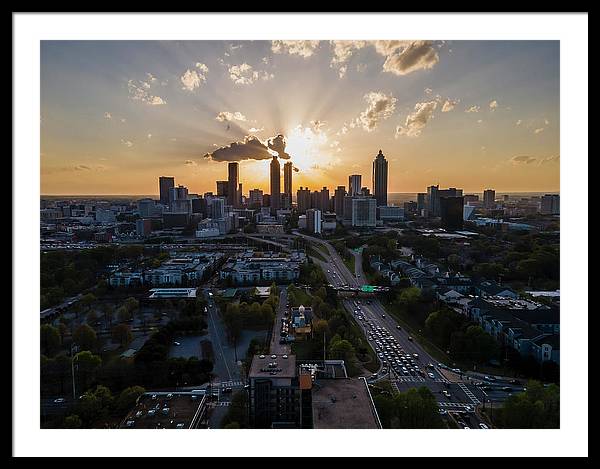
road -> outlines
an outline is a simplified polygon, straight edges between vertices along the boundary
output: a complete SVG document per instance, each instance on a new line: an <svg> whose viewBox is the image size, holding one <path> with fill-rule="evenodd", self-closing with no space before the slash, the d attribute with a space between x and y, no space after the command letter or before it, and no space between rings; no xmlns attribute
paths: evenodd
<svg viewBox="0 0 600 469"><path fill-rule="evenodd" d="M287 308L287 288L281 288L278 307L273 327L273 331L270 346L270 352L277 355L290 354L291 350L290 344L280 344L282 320L286 319L285 315Z"/></svg>
<svg viewBox="0 0 600 469"><path fill-rule="evenodd" d="M469 380L465 381L450 382L440 370L440 364L417 342L389 315L378 299L374 298L366 299L347 299L342 302L347 311L354 317L363 330L370 344L377 354L381 364L376 376L371 376L370 381L375 382L380 379L389 379L396 391L405 391L412 387L427 386L436 396L441 412L453 411L466 412L472 417L464 419L471 428L478 428L482 421L474 411L477 406L487 399L498 400L505 398L507 393L489 395L482 389ZM352 253L355 257L355 274L350 272L333 246L324 240L300 233L295 233L306 239L324 246L329 254L326 262L316 260L323 268L328 281L335 286L348 285L354 287L363 286L364 273L362 269L362 250Z"/></svg>

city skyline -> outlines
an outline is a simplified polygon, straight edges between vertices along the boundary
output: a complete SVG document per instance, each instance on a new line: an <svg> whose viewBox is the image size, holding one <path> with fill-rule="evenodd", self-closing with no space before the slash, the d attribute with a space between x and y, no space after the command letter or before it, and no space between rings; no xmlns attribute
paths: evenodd
<svg viewBox="0 0 600 469"><path fill-rule="evenodd" d="M41 194L50 195L155 194L157 174L169 174L196 194L215 190L213 181L227 179L227 162L238 161L240 180L246 192L255 187L269 193L269 166L272 154L294 165L294 187L333 188L344 183L349 174L359 174L370 181L373 159L380 147L390 163L388 192L421 192L431 184L461 187L467 192L481 192L489 186L500 192L559 192L559 41L84 41L42 41L41 50Z"/></svg>

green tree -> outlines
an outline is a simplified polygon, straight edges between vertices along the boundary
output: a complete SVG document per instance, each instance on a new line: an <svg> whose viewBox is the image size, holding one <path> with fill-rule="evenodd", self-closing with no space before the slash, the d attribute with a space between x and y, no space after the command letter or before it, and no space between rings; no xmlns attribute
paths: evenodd
<svg viewBox="0 0 600 469"><path fill-rule="evenodd" d="M132 313L127 307L123 306L121 306L116 310L118 320L121 322L125 322L133 318Z"/></svg>
<svg viewBox="0 0 600 469"><path fill-rule="evenodd" d="M67 429L77 429L81 428L83 424L80 417L76 414L72 414L72 415L67 416L64 421L63 427Z"/></svg>
<svg viewBox="0 0 600 469"><path fill-rule="evenodd" d="M86 321L87 323L92 325L96 323L98 320L98 316L94 310L92 310L87 314L86 319Z"/></svg>
<svg viewBox="0 0 600 469"><path fill-rule="evenodd" d="M83 324L76 328L73 334L73 339L74 343L78 345L82 350L94 350L96 346L97 342L97 337L95 331L88 324Z"/></svg>
<svg viewBox="0 0 600 469"><path fill-rule="evenodd" d="M92 354L90 351L86 350L78 353L73 357L76 381L79 383L79 389L87 389L94 378L97 371L102 364L102 359L97 355Z"/></svg>
<svg viewBox="0 0 600 469"><path fill-rule="evenodd" d="M48 324L45 324L40 327L40 341L41 353L49 357L52 357L59 351L61 343L61 339L60 334L58 329Z"/></svg>
<svg viewBox="0 0 600 469"><path fill-rule="evenodd" d="M113 327L111 332L112 342L119 343L121 347L127 346L133 339L130 327L126 324L121 323Z"/></svg>
<svg viewBox="0 0 600 469"><path fill-rule="evenodd" d="M141 395L145 393L145 389L140 386L133 386L124 389L119 395L116 401L116 407L119 412L123 414L130 410L135 404L137 400Z"/></svg>
<svg viewBox="0 0 600 469"><path fill-rule="evenodd" d="M91 293L88 293L82 297L80 301L83 306L86 310L90 310L91 306L97 299L95 295Z"/></svg>
<svg viewBox="0 0 600 469"><path fill-rule="evenodd" d="M529 381L526 392L515 394L508 398L505 402L501 412L501 416L497 423L504 428L515 428L519 429L530 428L560 428L560 408L559 387L553 384L545 388L539 381Z"/></svg>

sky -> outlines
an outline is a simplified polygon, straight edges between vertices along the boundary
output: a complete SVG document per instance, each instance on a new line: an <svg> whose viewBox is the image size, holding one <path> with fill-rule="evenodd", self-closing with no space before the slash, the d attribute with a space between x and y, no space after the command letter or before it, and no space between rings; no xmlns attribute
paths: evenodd
<svg viewBox="0 0 600 469"><path fill-rule="evenodd" d="M215 180L227 180L227 161L239 161L244 194L255 187L269 193L269 162L273 155L294 164L294 191L301 186L314 190L348 184L349 174L362 174L363 186L371 186L372 163L380 148L389 162L388 192L426 192L426 186L457 187L471 193L494 187L498 192L559 191L559 124L559 41L356 41L41 41L41 194L50 195L158 194L158 176L172 176L192 193L216 192Z"/></svg>

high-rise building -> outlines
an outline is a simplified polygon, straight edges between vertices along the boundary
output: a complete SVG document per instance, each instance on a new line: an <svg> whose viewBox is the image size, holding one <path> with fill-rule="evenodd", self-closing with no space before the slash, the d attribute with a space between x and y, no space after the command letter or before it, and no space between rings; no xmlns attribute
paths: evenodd
<svg viewBox="0 0 600 469"><path fill-rule="evenodd" d="M463 210L464 200L462 196L450 196L448 197L442 197L439 199L440 205L440 214L442 227L447 230L460 230L463 228L464 208Z"/></svg>
<svg viewBox="0 0 600 469"><path fill-rule="evenodd" d="M215 219L223 219L225 216L225 199L221 197L211 198L210 207L210 218Z"/></svg>
<svg viewBox="0 0 600 469"><path fill-rule="evenodd" d="M297 191L297 206L299 214L304 214L311 206L311 194L309 189L301 187Z"/></svg>
<svg viewBox="0 0 600 469"><path fill-rule="evenodd" d="M489 189L483 191L483 198L484 208L488 209L492 209L495 208L495 190Z"/></svg>
<svg viewBox="0 0 600 469"><path fill-rule="evenodd" d="M243 206L243 187L242 183L239 183L238 188L237 194L238 208Z"/></svg>
<svg viewBox="0 0 600 469"><path fill-rule="evenodd" d="M464 203L467 204L477 204L479 201L479 195L475 194L468 194L464 195ZM484 192L484 196L485 198L485 194Z"/></svg>
<svg viewBox="0 0 600 469"><path fill-rule="evenodd" d="M352 197L352 201L351 218L353 227L365 227L374 228L376 225L376 220L377 202L375 198L371 197L364 197L360 196L358 197Z"/></svg>
<svg viewBox="0 0 600 469"><path fill-rule="evenodd" d="M362 187L359 195L365 197L371 196L371 193L369 188L367 187Z"/></svg>
<svg viewBox="0 0 600 469"><path fill-rule="evenodd" d="M327 187L323 187L319 194L318 192L317 198L317 202L315 206L315 208L317 208L323 212L325 212L329 210L330 197L329 196L329 191Z"/></svg>
<svg viewBox="0 0 600 469"><path fill-rule="evenodd" d="M560 196L557 194L547 194L542 196L541 200L540 209L541 214L552 215L556 215L560 214Z"/></svg>
<svg viewBox="0 0 600 469"><path fill-rule="evenodd" d="M227 197L228 195L228 188L229 182L227 181L216 181L216 195L219 197Z"/></svg>
<svg viewBox="0 0 600 469"><path fill-rule="evenodd" d="M229 205L231 205L235 207L239 207L238 187L239 181L239 162L230 162L228 165L228 175L227 196Z"/></svg>
<svg viewBox="0 0 600 469"><path fill-rule="evenodd" d="M275 213L277 209L281 208L281 175L280 164L277 156L273 156L273 158L270 164L270 185L271 207L272 211Z"/></svg>
<svg viewBox="0 0 600 469"><path fill-rule="evenodd" d="M362 182L362 175L358 175L354 174L356 175L350 175L349 177L348 194L349 196L353 196L360 195Z"/></svg>
<svg viewBox="0 0 600 469"><path fill-rule="evenodd" d="M417 193L417 211L419 216L423 216L423 211L426 210L426 200L427 194L425 193Z"/></svg>
<svg viewBox="0 0 600 469"><path fill-rule="evenodd" d="M175 183L174 177L167 177L161 176L163 177L159 177L159 185L160 203L164 205L169 205L169 199L170 189L174 187Z"/></svg>
<svg viewBox="0 0 600 469"><path fill-rule="evenodd" d="M263 191L259 189L253 189L249 191L249 204L252 206L257 207L262 206L263 202Z"/></svg>
<svg viewBox="0 0 600 469"><path fill-rule="evenodd" d="M380 149L378 154L373 162L372 182L373 192L379 206L387 206L388 173L388 162Z"/></svg>
<svg viewBox="0 0 600 469"><path fill-rule="evenodd" d="M176 187L172 187L169 191L169 202L171 203L176 200L184 200L188 199L188 191L187 187L180 185Z"/></svg>
<svg viewBox="0 0 600 469"><path fill-rule="evenodd" d="M310 209L306 211L306 215L307 231L314 234L320 234L322 231L322 214L321 210L317 209Z"/></svg>
<svg viewBox="0 0 600 469"><path fill-rule="evenodd" d="M292 186L293 165L292 162L286 162L284 165L284 193L289 195L289 200L291 201L293 187Z"/></svg>
<svg viewBox="0 0 600 469"><path fill-rule="evenodd" d="M338 186L334 192L334 210L336 214L336 218L339 220L343 219L344 211L344 199L346 195L346 191L345 186Z"/></svg>
<svg viewBox="0 0 600 469"><path fill-rule="evenodd" d="M155 208L156 205L154 200L150 198L146 198L138 200L137 205L139 214L141 218L148 218L154 216Z"/></svg>
<svg viewBox="0 0 600 469"><path fill-rule="evenodd" d="M444 197L462 197L463 193L462 189L451 188L447 189L439 189L439 185L427 187L427 197L426 202L427 206L428 216L433 217L437 217L441 216L440 198ZM462 207L461 212L462 214Z"/></svg>

